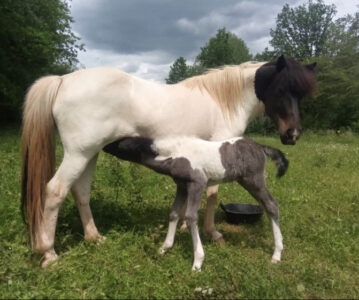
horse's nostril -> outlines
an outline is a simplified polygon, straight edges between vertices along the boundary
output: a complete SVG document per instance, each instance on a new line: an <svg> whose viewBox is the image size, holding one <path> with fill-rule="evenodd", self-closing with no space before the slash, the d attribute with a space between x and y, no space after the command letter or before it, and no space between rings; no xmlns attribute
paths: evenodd
<svg viewBox="0 0 359 300"><path fill-rule="evenodd" d="M293 128L289 128L286 133L287 137L292 137L295 131L295 129Z"/></svg>
<svg viewBox="0 0 359 300"><path fill-rule="evenodd" d="M288 138L293 138L294 140L298 139L301 133L301 129L293 128L289 128L291 129L288 129L286 133Z"/></svg>
<svg viewBox="0 0 359 300"><path fill-rule="evenodd" d="M296 142L299 138L301 133L301 129L294 128L290 128L286 131L285 138L287 143L290 144L295 144Z"/></svg>

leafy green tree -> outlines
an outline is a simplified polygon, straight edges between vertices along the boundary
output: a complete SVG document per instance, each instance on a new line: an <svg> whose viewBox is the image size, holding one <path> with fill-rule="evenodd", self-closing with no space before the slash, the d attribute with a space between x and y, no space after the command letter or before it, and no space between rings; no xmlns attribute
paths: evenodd
<svg viewBox="0 0 359 300"><path fill-rule="evenodd" d="M200 52L196 59L201 66L205 68L212 68L224 65L233 64L239 64L246 61L250 60L251 56L248 49L243 40L239 38L234 34L229 32L224 28L218 30L216 36L211 38L207 44L203 47L202 47Z"/></svg>
<svg viewBox="0 0 359 300"><path fill-rule="evenodd" d="M271 39L270 43L277 55L282 54L299 59L303 59L321 55L327 53L326 42L328 38L330 26L333 24L333 18L336 13L336 9L335 5L328 5L324 4L323 0L319 0L315 1L309 0L308 3L292 8L287 4L283 6L282 10L278 15L276 21L276 28L270 31Z"/></svg>
<svg viewBox="0 0 359 300"><path fill-rule="evenodd" d="M29 85L38 77L48 74L62 74L74 69L78 62L76 53L84 47L79 43L79 39L71 30L72 20L67 0L0 0L0 6L0 117L2 121L19 118L24 94Z"/></svg>
<svg viewBox="0 0 359 300"><path fill-rule="evenodd" d="M170 70L168 78L165 79L167 84L173 84L183 80L188 77L188 67L186 63L186 60L182 57L178 57L180 58L176 59L172 66L171 65Z"/></svg>
<svg viewBox="0 0 359 300"><path fill-rule="evenodd" d="M187 78L190 77L196 76L204 73L205 69L205 68L200 65L196 62L192 65L189 65L187 71Z"/></svg>
<svg viewBox="0 0 359 300"><path fill-rule="evenodd" d="M326 43L327 45L327 52L325 53L327 56L346 55L351 55L351 54L359 51L359 12L357 12L353 15L348 15L344 17L340 18L333 23L330 28L328 38Z"/></svg>
<svg viewBox="0 0 359 300"><path fill-rule="evenodd" d="M257 61L274 61L277 57L278 59L278 54L274 51L269 50L267 46L262 53L258 53L254 56L254 60Z"/></svg>
<svg viewBox="0 0 359 300"><path fill-rule="evenodd" d="M319 90L315 98L311 101L304 101L302 109L304 118L303 123L307 126L324 129L327 128L337 129L344 128L353 130L359 133L359 28L359 11L353 15L349 15L343 18L336 20L331 27L329 37L327 41L327 54L316 58L318 65L317 75Z"/></svg>
<svg viewBox="0 0 359 300"><path fill-rule="evenodd" d="M358 80L359 76L359 52L348 55L340 55L332 57L324 56L316 58L318 71L317 69L318 92L313 99L306 99L302 104L303 125L307 128L320 129L337 129L344 128L359 132L359 84Z"/></svg>
<svg viewBox="0 0 359 300"><path fill-rule="evenodd" d="M228 40L231 52L232 52L232 60L229 64L240 64L244 62L250 61L253 58L249 51L249 49L245 43L241 38L239 38L234 34L230 32L229 33L229 40Z"/></svg>

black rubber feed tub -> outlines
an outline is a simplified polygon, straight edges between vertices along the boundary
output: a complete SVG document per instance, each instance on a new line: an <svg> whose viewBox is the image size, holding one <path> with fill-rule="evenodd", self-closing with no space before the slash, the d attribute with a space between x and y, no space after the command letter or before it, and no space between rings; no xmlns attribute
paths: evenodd
<svg viewBox="0 0 359 300"><path fill-rule="evenodd" d="M226 217L227 222L232 224L247 223L253 223L259 220L263 214L263 210L260 206L246 203L234 203L224 204L220 203L221 208L224 210Z"/></svg>

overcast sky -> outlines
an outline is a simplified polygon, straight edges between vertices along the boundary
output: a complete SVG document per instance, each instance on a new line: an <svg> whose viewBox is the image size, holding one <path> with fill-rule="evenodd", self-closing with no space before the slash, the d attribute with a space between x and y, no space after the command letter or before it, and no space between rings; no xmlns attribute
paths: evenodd
<svg viewBox="0 0 359 300"><path fill-rule="evenodd" d="M179 55L185 57L187 61L192 62L202 46L214 35L218 29L224 27L243 39L253 54L263 51L269 44L270 37L269 33L270 29L275 27L275 19L285 3L294 6L308 2L305 0L162 0L74 0L70 3L72 15L74 19L73 29L85 45L86 52L79 52L79 60L83 67L110 66L122 69L127 72L143 78L161 82L168 76L170 66ZM358 10L359 0L323 0L328 4L335 4L338 11L336 18Z"/></svg>

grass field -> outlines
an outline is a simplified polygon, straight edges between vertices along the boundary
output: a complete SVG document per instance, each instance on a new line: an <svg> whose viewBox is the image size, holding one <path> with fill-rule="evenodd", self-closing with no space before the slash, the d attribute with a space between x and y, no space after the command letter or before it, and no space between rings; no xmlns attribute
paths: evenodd
<svg viewBox="0 0 359 300"><path fill-rule="evenodd" d="M201 234L206 256L201 273L191 273L193 251L189 232L177 232L174 248L163 256L158 256L157 251L165 237L170 206L174 197L175 187L171 180L139 166L119 161L103 153L100 154L91 196L91 205L98 228L107 238L104 244L98 245L84 241L81 222L72 197L68 196L60 214L57 230L55 247L60 256L56 265L44 270L39 267L41 256L31 253L26 232L19 213L20 183L19 129L0 129L0 298L253 298L359 298L359 137L352 134L314 134L306 133L295 147L283 146L277 137L253 137L256 141L278 147L284 151L290 161L288 173L281 180L275 179L275 166L268 162L267 176L269 189L280 203L281 225L285 246L281 264L270 264L273 242L270 224L266 217L254 225L231 226L227 224L221 211L217 210L216 221L227 242L223 247ZM235 184L221 185L219 201L226 203L236 201L255 203L242 188ZM200 224L202 224L203 207L200 212ZM61 158L61 146L56 157Z"/></svg>

